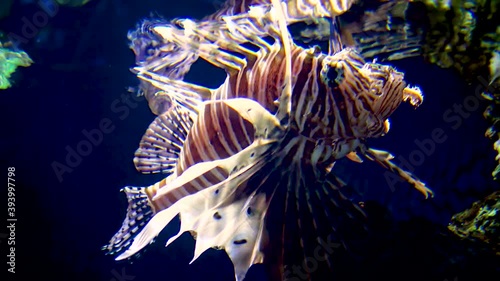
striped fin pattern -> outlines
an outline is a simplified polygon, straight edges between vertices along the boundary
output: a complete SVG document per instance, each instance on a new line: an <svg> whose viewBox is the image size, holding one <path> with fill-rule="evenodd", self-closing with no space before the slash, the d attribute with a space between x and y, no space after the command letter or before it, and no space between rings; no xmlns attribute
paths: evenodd
<svg viewBox="0 0 500 281"><path fill-rule="evenodd" d="M128 203L127 215L120 229L111 239L108 244L101 248L111 255L112 255L121 253L128 248L133 240L140 231L153 216L154 214L149 202L147 195L144 188L126 187L121 190L126 194Z"/></svg>
<svg viewBox="0 0 500 281"><path fill-rule="evenodd" d="M269 214L268 220L275 222L282 218L282 224L272 224L282 227L280 233L276 230L269 230L270 239L281 242L281 256L276 257L268 256L266 261L270 263L275 259L281 261L282 272L274 280L293 280L297 278L308 280L324 280L324 275L328 276L335 267L333 259L333 251L339 251L353 240L352 237L347 236L348 229L354 229L349 233L364 234L364 213L351 201L342 195L340 187L331 180L319 179L314 176L314 171L309 170L307 166L300 165L293 168L290 174L291 176L284 185L277 188L286 192L285 196L277 197L283 201L284 206L279 216ZM299 277L293 268L298 267L305 269L304 265L308 258L318 256L318 248L322 248L321 256L317 259L324 262L318 262L317 268L310 270L303 270L303 275ZM323 251L325 243L333 244L333 249ZM273 204L281 205L277 201L273 200ZM273 205L271 212L275 210Z"/></svg>
<svg viewBox="0 0 500 281"><path fill-rule="evenodd" d="M193 53L179 45L172 42L166 38L160 36L153 31L155 27L160 26L171 27L171 32L183 33L183 31L175 28L173 24L164 20L145 20L138 25L136 30L129 32L128 37L131 42L129 47L135 52L137 65L132 71L136 73L142 73L150 71L158 75L174 80L183 80L186 73L190 70L191 66L198 58L195 53ZM146 81L141 81L139 93L145 96L152 112L159 115L167 111L172 105L173 100L171 96L160 93L164 92L158 86Z"/></svg>
<svg viewBox="0 0 500 281"><path fill-rule="evenodd" d="M193 123L193 118L187 110L180 106L173 106L170 110L157 117L147 130L140 142L139 148L135 153L134 163L138 171L145 173L172 173L176 164L184 142Z"/></svg>

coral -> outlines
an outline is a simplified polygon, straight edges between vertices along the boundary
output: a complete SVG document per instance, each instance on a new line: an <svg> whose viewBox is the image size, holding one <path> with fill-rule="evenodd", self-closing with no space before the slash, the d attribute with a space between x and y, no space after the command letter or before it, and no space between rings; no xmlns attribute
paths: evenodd
<svg viewBox="0 0 500 281"><path fill-rule="evenodd" d="M500 255L500 241L499 237L500 227L500 190L489 195L482 200L473 203L472 207L454 215L451 220L448 229L461 238L467 239L485 244L492 248L497 253L495 254Z"/></svg>
<svg viewBox="0 0 500 281"><path fill-rule="evenodd" d="M19 66L27 67L33 62L26 52L12 49L10 42L4 43L0 42L0 89L6 89L11 86L11 82L9 80L11 75L16 69Z"/></svg>
<svg viewBox="0 0 500 281"><path fill-rule="evenodd" d="M429 61L445 68L452 67L456 69L469 81L474 81L478 75L485 76L492 76L489 72L489 66L495 51L500 51L500 29L496 21L500 15L500 1L496 0L420 0L425 4L429 26L423 47L423 54Z"/></svg>

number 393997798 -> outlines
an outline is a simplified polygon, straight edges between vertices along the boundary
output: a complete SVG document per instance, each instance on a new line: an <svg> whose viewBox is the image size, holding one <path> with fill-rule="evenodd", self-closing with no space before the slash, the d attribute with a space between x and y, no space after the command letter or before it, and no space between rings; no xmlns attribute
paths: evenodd
<svg viewBox="0 0 500 281"><path fill-rule="evenodd" d="M15 167L8 167L8 171L7 188L8 192L7 201L7 212L8 216L7 221L7 227L9 231L7 244L9 245L7 258L8 258L7 264L9 265L8 271L11 273L15 273L15 228L17 220L16 216L15 193Z"/></svg>

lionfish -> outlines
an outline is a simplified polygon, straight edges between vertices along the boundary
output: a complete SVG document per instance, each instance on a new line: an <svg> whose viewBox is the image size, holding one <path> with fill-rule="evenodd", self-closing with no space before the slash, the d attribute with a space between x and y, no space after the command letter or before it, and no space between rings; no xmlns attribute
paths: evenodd
<svg viewBox="0 0 500 281"><path fill-rule="evenodd" d="M404 100L416 107L424 100L419 88L407 86L402 73L390 66L367 61L353 48L344 48L333 19L329 53L323 53L319 47L303 48L294 43L287 28L290 24L322 17L332 19L348 10L354 1L346 0L239 1L232 0L216 14L198 21L188 19L145 21L139 29L129 35L139 63L134 69L142 83L142 90L153 112L158 115L146 131L135 154L134 163L139 171L145 173L167 173L168 177L148 187L124 187L129 202L127 215L121 228L104 248L121 260L130 258L148 245L173 218L180 214L181 226L179 233L168 240L167 246L188 230L196 240L193 261L209 248L224 249L233 263L236 280L243 280L249 268L258 263L269 265L272 281L292 278L286 268L316 254L315 249L326 234L336 232L335 217L339 212L355 218L362 210L341 193L342 182L330 173L334 163L343 156L360 163L363 155L398 174L427 197L433 193L421 181L391 162L392 156L389 152L368 148L366 139L382 136L389 131L389 117ZM183 81L184 77L198 57L226 71L227 77L222 85L214 89ZM307 279L318 277L316 272L307 272ZM328 268L332 261L323 252ZM302 260L295 259L296 253L301 253Z"/></svg>

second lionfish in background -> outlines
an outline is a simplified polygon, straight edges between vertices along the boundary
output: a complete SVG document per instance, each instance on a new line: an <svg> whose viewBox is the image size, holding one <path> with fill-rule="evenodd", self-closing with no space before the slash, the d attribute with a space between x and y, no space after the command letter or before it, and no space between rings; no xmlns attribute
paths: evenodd
<svg viewBox="0 0 500 281"><path fill-rule="evenodd" d="M168 241L167 246L187 230L197 239L193 261L211 247L225 250L233 263L236 280L243 280L251 265L263 262L267 267L272 280L292 279L293 275L286 267L303 263L305 257L313 256L318 244L345 225L339 217L362 219L362 211L338 190L342 184L330 172L336 160L345 157L361 163L360 155L377 162L404 178L426 197L433 194L423 183L391 162L391 153L366 147L365 140L386 134L389 129L388 117L406 100L416 107L423 101L419 89L406 86L402 73L387 65L367 62L353 48L343 48L333 22L329 54L322 53L319 47L303 48L295 45L287 30L289 24L321 17L334 18L348 10L353 1L263 1L231 1L218 13L199 21L188 20L146 22L130 36L140 65L135 68L152 111L159 115L149 127L141 142L134 161L138 170L145 173L163 172L170 174L163 180L146 188L124 187L129 201L127 216L121 228L105 248L111 253L119 253L118 260L129 258L148 245L173 218L180 214L181 226L179 233ZM183 81L184 76L199 57L226 71L228 77L220 87L212 89ZM332 257L325 253L323 268L307 273L307 280L323 280L331 267ZM336 239L342 241L343 237L337 234Z"/></svg>

